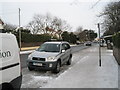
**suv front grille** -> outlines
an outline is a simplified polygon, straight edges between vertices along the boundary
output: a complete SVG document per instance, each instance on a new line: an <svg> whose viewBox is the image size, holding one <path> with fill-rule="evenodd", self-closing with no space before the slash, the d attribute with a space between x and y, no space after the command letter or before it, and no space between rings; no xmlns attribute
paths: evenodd
<svg viewBox="0 0 120 90"><path fill-rule="evenodd" d="M32 60L34 60L45 61L45 58L33 57Z"/></svg>

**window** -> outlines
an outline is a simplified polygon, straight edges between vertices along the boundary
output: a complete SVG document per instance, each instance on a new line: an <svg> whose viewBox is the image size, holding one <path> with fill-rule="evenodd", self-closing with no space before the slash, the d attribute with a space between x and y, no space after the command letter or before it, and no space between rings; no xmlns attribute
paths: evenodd
<svg viewBox="0 0 120 90"><path fill-rule="evenodd" d="M66 50L69 49L70 49L70 45L66 43L62 44L62 49Z"/></svg>
<svg viewBox="0 0 120 90"><path fill-rule="evenodd" d="M41 51L46 52L59 52L60 50L60 44L42 44L44 45L40 45L42 46L36 50L41 52L43 52Z"/></svg>

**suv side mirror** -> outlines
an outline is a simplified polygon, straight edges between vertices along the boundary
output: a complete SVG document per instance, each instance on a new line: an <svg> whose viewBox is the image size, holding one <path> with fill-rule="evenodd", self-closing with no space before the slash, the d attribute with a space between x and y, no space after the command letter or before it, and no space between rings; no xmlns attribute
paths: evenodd
<svg viewBox="0 0 120 90"><path fill-rule="evenodd" d="M66 51L64 50L60 51L63 53Z"/></svg>

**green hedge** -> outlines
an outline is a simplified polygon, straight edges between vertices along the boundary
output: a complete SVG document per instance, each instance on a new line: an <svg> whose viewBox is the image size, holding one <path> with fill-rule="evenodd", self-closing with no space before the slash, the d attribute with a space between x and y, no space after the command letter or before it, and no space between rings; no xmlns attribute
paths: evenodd
<svg viewBox="0 0 120 90"><path fill-rule="evenodd" d="M113 43L115 47L120 48L120 33L118 33L114 35L113 38Z"/></svg>
<svg viewBox="0 0 120 90"><path fill-rule="evenodd" d="M50 39L52 37L48 34L35 35L33 34L22 33L21 38L21 42L27 43L36 42L44 42Z"/></svg>

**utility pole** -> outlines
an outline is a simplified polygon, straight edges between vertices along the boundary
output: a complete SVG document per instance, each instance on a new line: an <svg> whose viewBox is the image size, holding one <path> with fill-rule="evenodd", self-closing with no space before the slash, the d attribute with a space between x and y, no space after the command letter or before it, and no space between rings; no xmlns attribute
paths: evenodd
<svg viewBox="0 0 120 90"><path fill-rule="evenodd" d="M19 32L19 45L21 51L21 26L20 15L21 9L19 7L19 30L18 28Z"/></svg>
<svg viewBox="0 0 120 90"><path fill-rule="evenodd" d="M101 68L101 46L100 43L101 45L100 34L100 23L98 23L98 28L99 40L99 65Z"/></svg>

